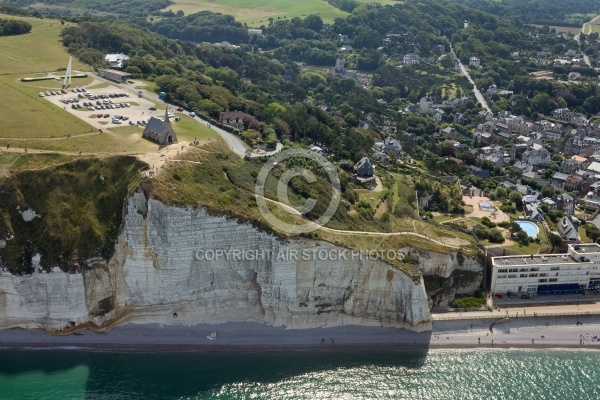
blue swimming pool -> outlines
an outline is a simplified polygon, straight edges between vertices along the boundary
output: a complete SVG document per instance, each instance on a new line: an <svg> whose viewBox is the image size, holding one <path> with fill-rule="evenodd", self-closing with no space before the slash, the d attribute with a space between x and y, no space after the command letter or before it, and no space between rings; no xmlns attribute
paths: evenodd
<svg viewBox="0 0 600 400"><path fill-rule="evenodd" d="M537 225L531 222L525 221L517 221L516 223L526 232L528 236L532 238L536 238L537 237L539 233L539 229Z"/></svg>

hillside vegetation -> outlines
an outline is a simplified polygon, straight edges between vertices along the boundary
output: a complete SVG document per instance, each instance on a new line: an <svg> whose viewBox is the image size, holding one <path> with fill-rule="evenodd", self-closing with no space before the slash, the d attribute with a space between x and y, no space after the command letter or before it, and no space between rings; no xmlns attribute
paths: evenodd
<svg viewBox="0 0 600 400"><path fill-rule="evenodd" d="M0 239L5 247L0 253L0 262L12 272L23 273L32 272L32 257L38 254L42 255L42 267L47 270L53 267L59 267L66 271L72 271L85 267L87 260L93 257L109 258L113 251L122 218L123 205L127 195L137 182L136 174L147 166L132 157L115 157L103 159L82 159L39 170L22 170L0 181Z"/></svg>

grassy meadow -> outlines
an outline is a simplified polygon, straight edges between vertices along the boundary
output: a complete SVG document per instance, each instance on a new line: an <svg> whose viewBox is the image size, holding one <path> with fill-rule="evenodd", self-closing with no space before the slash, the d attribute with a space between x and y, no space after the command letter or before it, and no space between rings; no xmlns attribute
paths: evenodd
<svg viewBox="0 0 600 400"><path fill-rule="evenodd" d="M252 26L259 26L267 23L270 16L275 19L282 18L304 17L311 14L319 14L325 22L332 22L336 18L345 18L349 14L330 5L324 0L307 0L301 1L279 0L255 0L251 2L244 0L174 0L174 4L166 8L175 12L181 10L186 14L195 13L201 11L209 11L224 14L233 15L237 21L248 24ZM378 0L377 3L386 4L394 4L398 2L392 0ZM358 0L362 3L369 3L372 1L364 0Z"/></svg>
<svg viewBox="0 0 600 400"><path fill-rule="evenodd" d="M62 29L59 20L47 19L40 19L29 17L16 17L0 13L0 18L7 19L15 18L29 22L32 26L32 30L29 34L0 37L0 75L11 74L31 74L45 72L53 72L59 69L65 69L68 63L69 55L60 42L59 34ZM91 67L78 61L77 59L73 59L72 70L91 71Z"/></svg>
<svg viewBox="0 0 600 400"><path fill-rule="evenodd" d="M66 68L69 56L59 40L59 33L62 28L58 20L17 17L30 23L33 27L31 33L17 36L0 37L0 109L0 116L3 128L0 135L4 147L14 139L53 138L90 132L94 129L83 121L61 110L57 107L38 97L38 92L61 88L61 83L56 80L47 80L23 83L19 80L24 77L56 71L61 68ZM73 58L73 68L77 70L90 71L90 67ZM73 86L91 83L91 78L73 78ZM0 14L0 18L15 18L12 16Z"/></svg>
<svg viewBox="0 0 600 400"><path fill-rule="evenodd" d="M2 129L0 133L0 141L7 144L6 139L54 138L63 137L69 134L73 135L91 132L95 130L92 126L39 97L38 93L41 89L24 85L18 81L18 76L10 75L0 76L0 117L2 121Z"/></svg>

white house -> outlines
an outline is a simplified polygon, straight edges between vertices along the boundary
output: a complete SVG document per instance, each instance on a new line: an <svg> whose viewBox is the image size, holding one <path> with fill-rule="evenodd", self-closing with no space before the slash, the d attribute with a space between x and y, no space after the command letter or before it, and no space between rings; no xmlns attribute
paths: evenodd
<svg viewBox="0 0 600 400"><path fill-rule="evenodd" d="M126 55L122 53L118 54L107 54L105 57L105 61L111 66L109 67L115 69L119 69L123 67L123 62L129 59L130 58Z"/></svg>
<svg viewBox="0 0 600 400"><path fill-rule="evenodd" d="M480 68L481 64L481 62L479 58L474 56L470 58L469 63L470 66L476 68Z"/></svg>
<svg viewBox="0 0 600 400"><path fill-rule="evenodd" d="M404 64L409 65L418 65L420 62L420 57L418 54L414 53L409 53L405 55L403 59Z"/></svg>

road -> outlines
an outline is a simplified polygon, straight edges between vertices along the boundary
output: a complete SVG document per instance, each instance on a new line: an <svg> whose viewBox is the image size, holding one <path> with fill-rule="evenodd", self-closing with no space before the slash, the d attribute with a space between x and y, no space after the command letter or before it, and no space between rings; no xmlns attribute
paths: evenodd
<svg viewBox="0 0 600 400"><path fill-rule="evenodd" d="M209 123L209 122L197 116L192 119L209 127L221 136L221 137L227 144L234 153L243 158L246 154L249 148L242 140L235 135ZM94 75L93 76L97 79L111 84L136 94L140 91L142 92L142 97L154 102L164 102L158 95L145 89L136 89L134 84L119 84Z"/></svg>
<svg viewBox="0 0 600 400"><path fill-rule="evenodd" d="M468 80L473 86L473 91L475 96L477 100L482 106L485 109L489 112L491 112L491 110L486 101L484 97L479 90L475 84L475 83L468 72L466 68L460 61L456 55L453 49L454 48L450 48L452 53L456 58L458 60L461 72Z"/></svg>

